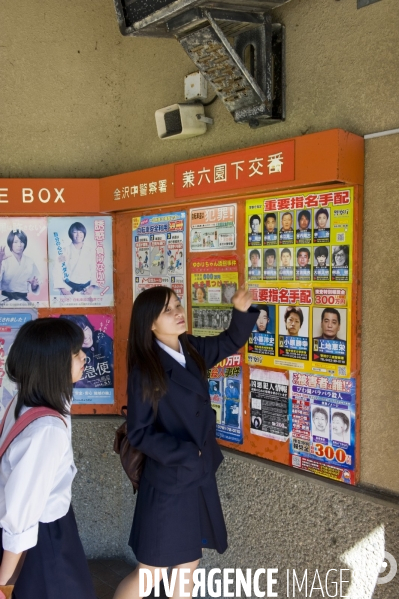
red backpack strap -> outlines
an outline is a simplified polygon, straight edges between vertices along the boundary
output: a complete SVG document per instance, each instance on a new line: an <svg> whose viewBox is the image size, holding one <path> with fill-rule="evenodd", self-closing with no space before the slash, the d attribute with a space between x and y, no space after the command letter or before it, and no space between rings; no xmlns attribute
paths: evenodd
<svg viewBox="0 0 399 599"><path fill-rule="evenodd" d="M31 423L41 417L50 416L61 419L67 427L65 419L55 410L44 407L39 407L37 408L32 408L26 412L16 420L15 424L13 425L6 438L2 444L0 450L0 460L14 439ZM5 419L4 417L2 424L3 425Z"/></svg>
<svg viewBox="0 0 399 599"><path fill-rule="evenodd" d="M7 407L2 420L0 424L0 438L3 432L6 420L12 404L14 403L13 400L11 400Z"/></svg>

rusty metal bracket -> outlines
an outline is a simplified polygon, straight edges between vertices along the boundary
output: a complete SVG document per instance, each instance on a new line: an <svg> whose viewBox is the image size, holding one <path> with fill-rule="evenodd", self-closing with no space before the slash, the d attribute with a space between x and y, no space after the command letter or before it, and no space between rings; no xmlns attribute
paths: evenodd
<svg viewBox="0 0 399 599"><path fill-rule="evenodd" d="M175 37L213 88L236 122L249 124L253 128L282 121L285 117L285 61L284 44L285 30L283 26L272 22L270 9L284 4L287 0L247 0L244 4L238 0L176 0L172 3L165 0L114 0L119 26L123 35L138 36Z"/></svg>

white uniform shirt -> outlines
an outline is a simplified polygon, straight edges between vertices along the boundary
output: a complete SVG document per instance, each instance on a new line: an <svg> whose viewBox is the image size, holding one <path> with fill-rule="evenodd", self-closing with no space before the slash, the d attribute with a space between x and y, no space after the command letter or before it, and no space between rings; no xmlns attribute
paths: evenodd
<svg viewBox="0 0 399 599"><path fill-rule="evenodd" d="M31 290L31 286L28 280L31 280L35 275L39 280L39 271L33 260L29 257L23 254L19 263L12 253L10 256L2 261L0 273L1 289L8 292L29 293ZM39 288L38 288L33 292L37 293Z"/></svg>
<svg viewBox="0 0 399 599"><path fill-rule="evenodd" d="M0 526L3 530L3 548L16 554L37 545L39 522L47 523L52 522L66 515L70 507L72 482L76 473L71 444L71 416L66 416L67 427L60 419L52 417L43 417L29 424L19 436L13 441L0 462ZM13 407L11 407L0 443L4 440L15 420ZM32 408L22 407L20 415Z"/></svg>
<svg viewBox="0 0 399 599"><path fill-rule="evenodd" d="M64 249L65 263L67 271L67 277L63 274L62 267L62 263L57 261L54 271L54 288L62 288L69 289L69 285L64 282L65 278L74 283L79 284L84 284L89 282L92 286L96 284L96 262L94 250L84 242L82 247L78 250L72 243Z"/></svg>
<svg viewBox="0 0 399 599"><path fill-rule="evenodd" d="M156 340L158 345L180 364L181 366L186 367L186 360L183 352L182 347L179 340L179 346L180 352L178 352L169 347L157 339Z"/></svg>

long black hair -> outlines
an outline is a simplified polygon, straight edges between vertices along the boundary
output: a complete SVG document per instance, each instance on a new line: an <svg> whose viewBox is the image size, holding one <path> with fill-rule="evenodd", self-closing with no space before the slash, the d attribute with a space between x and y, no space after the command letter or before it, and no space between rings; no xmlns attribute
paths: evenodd
<svg viewBox="0 0 399 599"><path fill-rule="evenodd" d="M45 406L57 410L61 415L66 415L69 411L68 403L72 400L73 387L72 376L72 356L77 354L81 349L84 339L83 330L73 322L64 319L48 318L42 318L25 323L19 331L10 349L6 364L6 371L11 381L17 384L18 390L18 397L14 416L18 418L22 406L33 407Z"/></svg>
<svg viewBox="0 0 399 599"><path fill-rule="evenodd" d="M170 287L158 286L146 290L139 294L133 305L130 324L127 353L127 366L129 375L135 366L139 368L142 378L142 385L143 399L151 402L156 413L159 400L167 392L167 384L165 372L160 359L156 342L156 338L152 330L153 324L169 303L171 297L176 295ZM183 333L179 338L183 350L193 358L200 370L202 376L206 379L206 368L204 360L188 340L187 334Z"/></svg>

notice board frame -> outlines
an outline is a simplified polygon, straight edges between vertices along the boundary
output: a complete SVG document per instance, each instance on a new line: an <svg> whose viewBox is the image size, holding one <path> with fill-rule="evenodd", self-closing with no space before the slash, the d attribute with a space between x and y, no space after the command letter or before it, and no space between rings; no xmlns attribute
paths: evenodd
<svg viewBox="0 0 399 599"><path fill-rule="evenodd" d="M99 179L0 179L0 216L63 216L108 214L113 216L114 278L114 308L92 308L89 313L108 313L114 317L115 405L75 405L72 410L75 415L118 414L126 401L126 372L125 355L132 300L131 218L135 216L206 206L237 202L237 223L245 223L245 200L252 198L266 198L305 190L336 189L351 185L354 189L355 204L354 225L354 243L352 343L352 374L357 380L356 463L355 483L359 480L360 432L359 404L360 398L360 349L362 222L364 165L364 141L362 137L339 129L326 131L196 159ZM284 443L249 434L249 418L244 413L244 441L242 446L220 440L222 446L289 465L288 441ZM221 186L211 178L216 165L233 165L238 178L230 184L225 180ZM288 148L289 154L287 169L272 174L268 168L269 158ZM237 255L240 261L239 283L245 283L244 234L243 229L237 233ZM41 309L38 316L46 316L56 312L82 313L89 311L82 308L68 309ZM243 393L244 410L249 394L249 366L244 364ZM185 191L181 173L193 171L197 178ZM262 159L263 178L248 170L257 160ZM57 193L46 194L42 189L63 189L63 200L55 201ZM240 183L241 168L247 166L247 171L244 184ZM191 306L189 301L187 307L189 326L191 330ZM23 195L23 189L33 189L32 195ZM198 174L206 170L200 185ZM188 263L192 263L192 257L187 251ZM208 186L206 174L213 184ZM191 269L186 275L189 282Z"/></svg>

